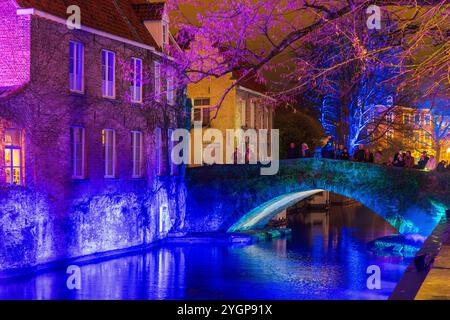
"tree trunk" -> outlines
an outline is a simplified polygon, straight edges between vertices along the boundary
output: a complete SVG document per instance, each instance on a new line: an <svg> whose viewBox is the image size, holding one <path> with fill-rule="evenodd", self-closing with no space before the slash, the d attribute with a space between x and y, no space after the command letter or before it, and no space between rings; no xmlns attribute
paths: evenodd
<svg viewBox="0 0 450 320"><path fill-rule="evenodd" d="M440 142L439 140L436 144L435 153L436 151L435 159L436 157L436 163L438 164L440 161L441 151L441 147Z"/></svg>

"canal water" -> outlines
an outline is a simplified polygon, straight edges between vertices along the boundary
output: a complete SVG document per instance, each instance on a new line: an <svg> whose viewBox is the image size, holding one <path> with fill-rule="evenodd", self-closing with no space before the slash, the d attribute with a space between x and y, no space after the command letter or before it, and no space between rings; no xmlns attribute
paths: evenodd
<svg viewBox="0 0 450 320"><path fill-rule="evenodd" d="M152 250L147 253L123 257L112 260L81 266L81 290L69 290L66 283L67 277L66 270L58 270L18 279L0 280L0 299L387 299L400 279L411 259L398 256L377 256L367 250L367 242L382 236L397 233L385 221L368 209L357 203L338 197L330 200L330 194L324 194L321 198L301 203L281 213L272 223L279 227L283 225L292 229L291 237L244 246L233 246L222 244L200 244L166 245ZM381 289L367 289L367 267L377 265L381 271Z"/></svg>

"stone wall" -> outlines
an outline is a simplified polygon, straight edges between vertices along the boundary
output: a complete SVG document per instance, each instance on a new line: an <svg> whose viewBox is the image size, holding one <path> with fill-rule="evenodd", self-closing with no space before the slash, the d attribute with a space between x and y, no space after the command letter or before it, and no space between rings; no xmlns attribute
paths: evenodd
<svg viewBox="0 0 450 320"><path fill-rule="evenodd" d="M255 208L278 197L294 192L322 189L340 194L358 201L388 221L402 233L415 232L427 235L431 232L450 206L450 174L442 174L345 161L305 159L281 161L279 174L272 176L260 176L260 167L247 165L213 166L189 169L188 182L189 194L186 217L186 228L190 231L226 231L245 215Z"/></svg>
<svg viewBox="0 0 450 320"><path fill-rule="evenodd" d="M164 182L155 191L144 189L140 192L123 192L119 189L93 194L84 193L70 203L68 211L63 215L53 212L59 207L45 194L20 187L2 189L0 193L0 251L0 277L12 271L19 271L52 262L117 250L149 245L165 237L168 232L178 232L183 227L184 217L179 214L185 211L185 190L183 184L178 181L173 180ZM168 205L167 217L161 214L159 207L164 204ZM161 228L161 221L168 222Z"/></svg>

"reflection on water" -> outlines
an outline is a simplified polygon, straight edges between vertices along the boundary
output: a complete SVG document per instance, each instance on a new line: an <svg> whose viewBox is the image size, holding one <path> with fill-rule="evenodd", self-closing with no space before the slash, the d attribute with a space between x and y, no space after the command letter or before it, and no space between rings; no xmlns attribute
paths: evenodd
<svg viewBox="0 0 450 320"><path fill-rule="evenodd" d="M292 237L243 247L232 247L224 245L168 245L143 254L82 266L82 288L78 291L69 291L66 286L67 275L64 270L46 273L31 278L17 279L0 282L0 299L7 299L386 299L393 290L410 260L399 257L377 257L366 250L366 242L396 232L374 213L358 204L350 202L325 194L308 202L304 202L281 213L277 220L287 224L293 229ZM370 290L366 289L367 267L374 264L382 269L382 290ZM330 202L341 204L327 208Z"/></svg>

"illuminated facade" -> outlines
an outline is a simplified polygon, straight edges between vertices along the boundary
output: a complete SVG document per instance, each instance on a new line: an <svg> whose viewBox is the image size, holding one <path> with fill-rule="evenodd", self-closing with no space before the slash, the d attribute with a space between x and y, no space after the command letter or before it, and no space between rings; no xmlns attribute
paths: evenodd
<svg viewBox="0 0 450 320"><path fill-rule="evenodd" d="M161 41L155 40L142 15L148 8L146 4L141 7L137 1L123 1L118 4L113 0L71 1L82 9L82 29L69 30L66 24L67 15L65 1L0 0L0 129L0 211L5 212L4 219L20 216L29 226L14 223L15 229L34 227L37 234L26 241L20 234L3 239L10 253L21 247L30 257L13 257L0 249L0 270L13 266L27 266L58 259L142 245L164 237L171 231L182 227L184 207L179 202L184 195L182 169L169 166L169 151L168 132L178 127L179 120L184 116L184 96L174 86L174 77L163 70L164 54ZM110 8L107 14L102 8Z"/></svg>
<svg viewBox="0 0 450 320"><path fill-rule="evenodd" d="M234 74L230 73L220 78L209 77L204 79L197 83L188 85L188 96L192 102L192 106L191 119L192 123L197 122L201 122L203 128L208 128L219 129L225 138L227 129L237 130L238 129L267 129L270 131L273 127L273 106L272 99L266 95L267 88L252 79L244 81L239 85L232 88L223 101L216 116L217 106L226 90L233 85L237 78ZM224 149L224 164L226 161L226 153ZM205 141L204 146L209 145L211 142ZM191 154L201 152L198 150L194 150ZM191 133L198 129L191 128Z"/></svg>
<svg viewBox="0 0 450 320"><path fill-rule="evenodd" d="M416 160L421 156L422 152L426 151L430 155L439 156L439 160L450 160L450 116L445 113L436 112L426 108L416 108L397 106L389 111L380 111L384 118L374 121L378 127L373 131L374 141L373 145L376 149L383 150L399 151L398 150L410 151Z"/></svg>

